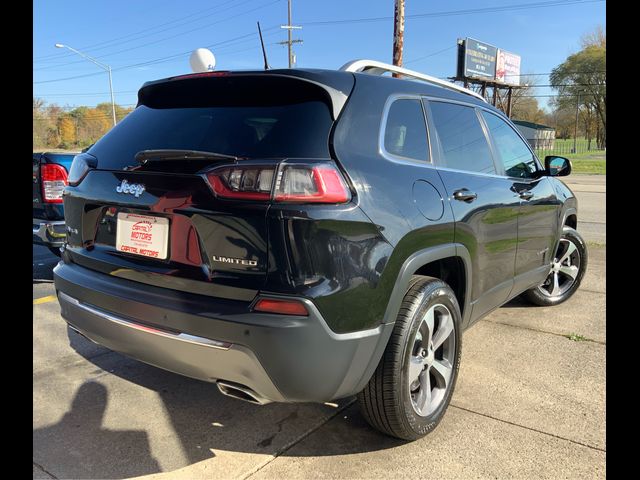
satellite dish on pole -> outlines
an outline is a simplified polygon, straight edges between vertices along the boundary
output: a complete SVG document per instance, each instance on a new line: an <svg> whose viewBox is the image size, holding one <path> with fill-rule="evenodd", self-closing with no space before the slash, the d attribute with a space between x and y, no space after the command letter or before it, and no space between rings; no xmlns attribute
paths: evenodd
<svg viewBox="0 0 640 480"><path fill-rule="evenodd" d="M214 70L216 61L213 53L209 50L205 48L198 48L192 52L189 61L193 72L198 73L210 71Z"/></svg>

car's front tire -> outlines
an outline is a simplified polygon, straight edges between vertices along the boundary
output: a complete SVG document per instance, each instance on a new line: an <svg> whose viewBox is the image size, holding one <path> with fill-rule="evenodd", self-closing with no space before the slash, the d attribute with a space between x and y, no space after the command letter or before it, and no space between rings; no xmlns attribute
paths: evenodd
<svg viewBox="0 0 640 480"><path fill-rule="evenodd" d="M533 304L543 306L552 306L563 302L570 298L579 287L587 268L588 256L587 248L584 240L578 232L570 227L564 225L562 235L553 260L550 273L541 286L533 288L524 292L523 297Z"/></svg>
<svg viewBox="0 0 640 480"><path fill-rule="evenodd" d="M430 277L414 276L403 301L390 339L379 365L364 390L358 394L358 401L363 415L370 425L384 433L404 440L415 440L431 432L440 422L450 402L457 377L461 355L461 313L455 294L445 282Z"/></svg>

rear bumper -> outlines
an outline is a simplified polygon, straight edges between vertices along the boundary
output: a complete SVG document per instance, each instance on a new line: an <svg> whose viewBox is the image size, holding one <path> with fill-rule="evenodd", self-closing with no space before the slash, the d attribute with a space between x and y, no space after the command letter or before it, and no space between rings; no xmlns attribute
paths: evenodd
<svg viewBox="0 0 640 480"><path fill-rule="evenodd" d="M33 243L43 244L44 245L58 247L64 244L66 237L66 229L64 220L56 221L37 219L33 219Z"/></svg>
<svg viewBox="0 0 640 480"><path fill-rule="evenodd" d="M303 299L310 313L308 317L254 313L250 311L250 303L218 299L150 286L94 272L77 265L60 262L54 270L54 279L63 318L74 328L95 342L149 364L204 381L222 380L247 386L265 399L275 401L305 401L324 402L354 394L362 389L375 369L393 328L393 324L381 325L375 329L346 334L336 334L330 330L311 301Z"/></svg>

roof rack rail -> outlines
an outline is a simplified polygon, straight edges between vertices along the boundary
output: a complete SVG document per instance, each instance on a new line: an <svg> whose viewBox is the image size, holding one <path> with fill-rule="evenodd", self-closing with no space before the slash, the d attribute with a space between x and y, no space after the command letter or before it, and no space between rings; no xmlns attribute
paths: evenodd
<svg viewBox="0 0 640 480"><path fill-rule="evenodd" d="M482 96L470 90L450 82L445 81L428 75L401 67L373 60L360 59L351 61L342 66L339 70L350 72L359 72L377 75L382 75L387 72L396 73L418 80L433 84L459 92L473 96L485 102L487 102Z"/></svg>

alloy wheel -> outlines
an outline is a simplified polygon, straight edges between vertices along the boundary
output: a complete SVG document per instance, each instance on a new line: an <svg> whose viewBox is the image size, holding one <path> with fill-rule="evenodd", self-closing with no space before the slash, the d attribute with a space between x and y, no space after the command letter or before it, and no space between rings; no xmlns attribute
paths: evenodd
<svg viewBox="0 0 640 480"><path fill-rule="evenodd" d="M573 241L567 238L561 238L556 254L551 266L551 270L547 278L543 284L538 287L539 291L544 295L548 297L557 297L563 295L573 286L580 271L581 260L579 250Z"/></svg>
<svg viewBox="0 0 640 480"><path fill-rule="evenodd" d="M408 383L412 405L416 413L421 416L427 416L434 412L444 400L452 380L455 357L455 332L453 316L448 308L440 303L429 307L416 332L407 369Z"/></svg>

